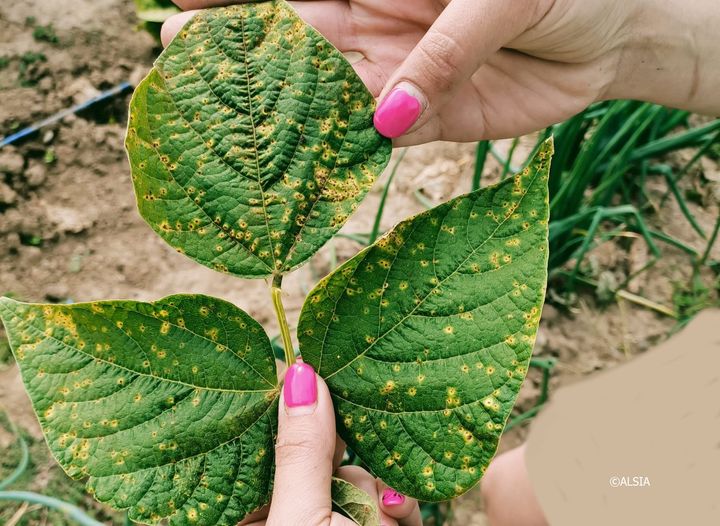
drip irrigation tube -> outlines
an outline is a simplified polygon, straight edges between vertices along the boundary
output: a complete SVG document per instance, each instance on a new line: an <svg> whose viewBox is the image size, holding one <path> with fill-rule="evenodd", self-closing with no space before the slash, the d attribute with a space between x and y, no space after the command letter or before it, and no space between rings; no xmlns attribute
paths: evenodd
<svg viewBox="0 0 720 526"><path fill-rule="evenodd" d="M134 87L128 82L122 82L116 86L102 92L96 96L85 101L60 111L49 117L35 123L17 132L0 139L0 148L14 143L38 131L44 127L59 121L68 116L83 110L105 100L112 98L132 89Z"/></svg>

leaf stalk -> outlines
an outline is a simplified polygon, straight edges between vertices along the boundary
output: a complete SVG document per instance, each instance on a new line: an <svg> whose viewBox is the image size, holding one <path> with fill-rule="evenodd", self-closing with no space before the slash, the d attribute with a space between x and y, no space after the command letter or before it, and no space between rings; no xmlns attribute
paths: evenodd
<svg viewBox="0 0 720 526"><path fill-rule="evenodd" d="M271 290L272 301L273 305L279 325L285 357L285 361L288 366L292 365L295 360L295 354L285 311L282 301L282 275L274 275Z"/></svg>

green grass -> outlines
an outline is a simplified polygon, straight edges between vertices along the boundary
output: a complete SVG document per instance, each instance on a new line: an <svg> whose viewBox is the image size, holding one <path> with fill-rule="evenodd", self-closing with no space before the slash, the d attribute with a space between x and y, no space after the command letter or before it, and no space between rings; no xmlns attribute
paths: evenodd
<svg viewBox="0 0 720 526"><path fill-rule="evenodd" d="M53 44L59 44L59 38L52 24L49 24L45 26L35 26L33 30L33 37L36 41L45 42Z"/></svg>
<svg viewBox="0 0 720 526"><path fill-rule="evenodd" d="M18 80L21 86L25 87L32 86L37 82L30 78L30 70L32 65L41 62L47 62L47 57L42 53L29 51L19 57L19 69Z"/></svg>
<svg viewBox="0 0 720 526"><path fill-rule="evenodd" d="M52 23L43 26L37 24L37 20L33 15L25 18L25 25L33 30L32 34L34 39L39 42L46 42L52 44L59 44L59 38Z"/></svg>
<svg viewBox="0 0 720 526"><path fill-rule="evenodd" d="M14 426L5 413L0 412L0 432L15 434L16 442L0 454L0 524L6 524L17 511L24 507L21 498L26 498L33 501L25 510L17 522L17 526L76 526L81 525L94 526L100 523L109 526L119 526L125 524L124 514L115 512L97 503L84 492L84 482L72 480L66 476L51 457L44 440L36 440ZM72 517L56 508L69 506L76 516ZM62 502L51 496L62 496Z"/></svg>
<svg viewBox="0 0 720 526"><path fill-rule="evenodd" d="M645 182L654 173L661 173L689 223L701 237L705 235L690 212L684 197L678 189L673 170L660 162L661 157L679 149L693 147L703 149L709 142L717 140L720 127L720 119L694 128L687 127L687 113L658 106L630 101L619 101L599 105L588 110L572 120L552 128L558 150L551 172L551 235L550 266L551 270L561 267L570 259L581 261L596 240L598 221L620 225L641 234L655 257L660 257L659 249L652 240L656 237L667 243L668 235L652 236L644 218L649 211Z"/></svg>
<svg viewBox="0 0 720 526"><path fill-rule="evenodd" d="M549 270L555 297L571 294L578 285L597 288L600 284L585 264L587 254L598 245L620 237L639 236L647 246L651 258L644 267L611 290L604 290L608 298L618 296L680 320L687 320L687 314L699 310L684 304L699 296L697 284L678 284L675 308L657 303L623 289L629 281L658 262L666 247L675 247L688 255L687 265L699 272L700 267L709 267L720 273L720 263L709 259L710 249L716 241L718 227L708 233L693 214L690 202L701 198L678 184L704 156L720 161L720 119L691 126L688 112L635 101L610 101L596 104L565 122L549 127L538 134L536 147L552 134L555 138L555 152L550 178L551 206ZM658 204L651 201L646 186L650 178L663 178L668 190L659 205L660 212L668 199L675 200L689 227L708 248L699 252L685 241L652 227L650 219L658 213ZM517 139L511 142L508 155L500 155L493 141L478 142L471 191L482 187L482 177L489 159L494 158L500 166L501 179L521 169L528 160L513 165L513 155L519 143ZM387 203L387 192L401 159L394 167L377 210L373 230L368 233L340 234L363 245L369 245L380 233L380 221ZM696 151L684 166L669 165L666 157L674 152L689 148ZM435 206L417 189L414 196L426 208Z"/></svg>
<svg viewBox="0 0 720 526"><path fill-rule="evenodd" d="M5 364L9 363L12 358L12 354L9 345L5 336L4 331L0 331L0 367Z"/></svg>
<svg viewBox="0 0 720 526"><path fill-rule="evenodd" d="M594 246L616 235L618 230L629 230L641 235L654 259L662 256L661 245L672 245L697 258L697 252L678 239L649 227L647 217L654 213L645 186L649 177L663 177L668 187L667 197L676 200L688 224L701 239L708 239L708 233L704 231L688 206L689 195L683 193L677 182L704 156L714 157L720 150L720 119L696 126L690 126L687 112L635 101L613 101L596 104L565 122L549 127L540 134L537 143L554 134L556 149L551 172L550 273L554 276L564 275L563 286L572 289L586 255ZM501 164L503 177L508 173L515 141L507 158L497 155L491 141L478 143L476 166L471 188L477 188L489 154L493 154ZM685 148L697 148L696 153L686 165L678 169L662 161L668 154ZM576 261L568 275L565 267L572 260Z"/></svg>

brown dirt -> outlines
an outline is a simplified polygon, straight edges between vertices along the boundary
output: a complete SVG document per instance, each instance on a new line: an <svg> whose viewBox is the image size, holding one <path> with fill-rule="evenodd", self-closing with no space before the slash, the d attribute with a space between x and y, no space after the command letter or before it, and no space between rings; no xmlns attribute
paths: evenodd
<svg viewBox="0 0 720 526"><path fill-rule="evenodd" d="M122 143L128 97L120 97L111 104L69 118L16 147L0 149L0 294L13 294L22 300L59 302L119 298L148 300L179 292L197 292L223 297L251 313L273 336L277 330L265 282L240 280L203 268L169 248L143 222L137 212ZM137 29L130 0L23 1L0 4L0 57L10 61L0 75L0 133L8 133L128 79L137 80L150 66L157 49L152 37ZM626 300L600 304L589 290L562 306L546 306L536 354L559 358L553 388L631 359L664 337L673 326L673 320ZM434 203L469 190L474 160L474 146L438 143L410 149L399 169L383 222L385 228L424 209L413 194L418 187ZM629 289L663 305L672 306L675 283L687 283L691 270L687 257L677 249L663 247L664 257L657 265L631 282ZM325 247L307 266L286 279L286 305L292 325L308 289L329 270L333 251L341 262L360 248L353 241L338 238ZM598 247L589 260L599 276L608 271L618 283L649 259L641 241L626 239ZM0 408L33 437L41 436L14 365L0 365ZM703 186L700 203L691 205L700 222L709 230L718 212L716 204L720 177L717 165L711 162L700 165L710 182ZM701 250L705 246L687 225L675 203L671 200L659 207L655 225ZM453 525L484 524L477 488L455 503ZM383 185L381 180L343 231L369 232ZM36 42L28 17L34 17L37 25L53 24L60 43ZM539 376L533 371L521 394L519 408L529 408L538 394ZM505 435L501 450L518 444L527 432L524 426ZM41 52L46 59L22 67L22 55ZM665 183L652 183L650 196L659 203ZM696 185L702 174L696 169L683 184ZM498 177L499 166L489 163L487 181ZM518 161L528 149L529 139L517 153ZM682 151L674 161L680 163L687 153ZM0 451L6 442L0 434Z"/></svg>

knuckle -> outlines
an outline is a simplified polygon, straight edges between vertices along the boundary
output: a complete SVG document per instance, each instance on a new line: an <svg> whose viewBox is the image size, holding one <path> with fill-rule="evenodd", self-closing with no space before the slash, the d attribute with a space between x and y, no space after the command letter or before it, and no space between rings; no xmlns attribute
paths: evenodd
<svg viewBox="0 0 720 526"><path fill-rule="evenodd" d="M301 464L313 458L315 454L315 448L309 443L302 441L283 441L276 442L275 451L275 457L276 465L281 466L286 466L290 465Z"/></svg>
<svg viewBox="0 0 720 526"><path fill-rule="evenodd" d="M422 57L419 74L436 90L443 91L450 88L457 77L461 75L464 50L453 37L432 29L424 37L420 50Z"/></svg>
<svg viewBox="0 0 720 526"><path fill-rule="evenodd" d="M298 524L306 525L329 526L331 522L331 518L326 510L316 510L306 510L302 512L298 515Z"/></svg>
<svg viewBox="0 0 720 526"><path fill-rule="evenodd" d="M293 429L292 433L281 434L278 438L275 445L276 464L281 466L309 462L315 463L320 459L324 460L329 456L332 458L333 451L328 452L326 447L321 447L324 441L321 430L311 425L303 425Z"/></svg>

